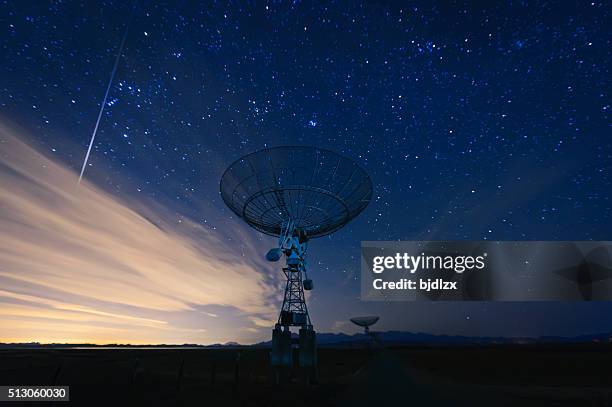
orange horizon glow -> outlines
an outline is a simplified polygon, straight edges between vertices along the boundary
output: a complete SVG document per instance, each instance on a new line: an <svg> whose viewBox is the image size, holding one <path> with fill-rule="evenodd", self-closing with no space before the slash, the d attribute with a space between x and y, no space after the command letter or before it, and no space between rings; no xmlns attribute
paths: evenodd
<svg viewBox="0 0 612 407"><path fill-rule="evenodd" d="M203 344L232 341L256 342L267 337L275 321L278 296L278 282L261 256L264 251L263 243L253 244L246 226L234 224L228 232L234 241L246 242L237 251L228 239L185 217L177 222L175 213L154 202L121 199L85 180L77 187L78 174L59 162L49 158L27 144L19 133L0 123L0 323L0 342L79 343L104 344Z"/></svg>

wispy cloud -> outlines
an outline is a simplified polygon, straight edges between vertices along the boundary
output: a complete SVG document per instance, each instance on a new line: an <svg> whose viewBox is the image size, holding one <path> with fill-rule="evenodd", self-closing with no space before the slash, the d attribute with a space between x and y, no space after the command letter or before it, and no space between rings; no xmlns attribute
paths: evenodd
<svg viewBox="0 0 612 407"><path fill-rule="evenodd" d="M136 343L175 342L204 342L244 339L231 336L230 328L247 325L254 328L263 327L262 321L272 321L276 312L277 287L274 278L266 274L266 265L258 260L265 249L253 244L241 246L239 255L230 242L245 241L246 226L237 225L222 236L186 218L175 222L170 210L141 201L119 198L85 181L77 187L78 174L60 163L50 159L21 140L13 130L0 125L0 281L0 341L31 340L47 341L68 340L85 340L93 342L131 341Z"/></svg>

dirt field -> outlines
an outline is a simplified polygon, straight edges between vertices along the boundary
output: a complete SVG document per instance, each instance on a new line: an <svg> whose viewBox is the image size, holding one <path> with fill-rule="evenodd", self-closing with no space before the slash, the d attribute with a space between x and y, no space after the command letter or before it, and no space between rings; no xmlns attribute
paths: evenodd
<svg viewBox="0 0 612 407"><path fill-rule="evenodd" d="M297 368L288 381L279 385L275 384L268 363L268 349L48 349L0 350L0 385L70 385L70 399L80 405L126 401L133 405L280 406L381 406L392 405L405 406L612 406L612 347L607 345L542 347L524 346L441 348L410 347L368 350L364 349L319 349L318 384L306 384Z"/></svg>

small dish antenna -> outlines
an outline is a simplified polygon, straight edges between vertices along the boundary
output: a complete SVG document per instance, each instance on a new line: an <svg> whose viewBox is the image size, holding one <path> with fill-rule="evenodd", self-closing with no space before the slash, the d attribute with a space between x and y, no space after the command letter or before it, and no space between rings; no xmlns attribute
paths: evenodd
<svg viewBox="0 0 612 407"><path fill-rule="evenodd" d="M364 327L364 333L369 336L370 330L369 332L369 327L373 325L379 320L379 316L364 316L362 317L355 317L350 319L350 321L357 325L361 327Z"/></svg>

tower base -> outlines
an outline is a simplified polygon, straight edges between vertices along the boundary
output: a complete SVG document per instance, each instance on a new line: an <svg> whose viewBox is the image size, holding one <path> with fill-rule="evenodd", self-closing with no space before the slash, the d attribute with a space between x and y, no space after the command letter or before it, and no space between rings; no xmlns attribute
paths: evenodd
<svg viewBox="0 0 612 407"><path fill-rule="evenodd" d="M316 334L314 330L306 328L301 328L299 331L299 367L313 367L317 365L316 338Z"/></svg>
<svg viewBox="0 0 612 407"><path fill-rule="evenodd" d="M284 382L292 376L302 377L306 383L311 384L317 382L317 363L316 332L310 327L303 327L299 330L297 366L294 366L292 339L289 327L277 324L272 332L272 348L270 354L270 363L273 370L274 380L277 384Z"/></svg>
<svg viewBox="0 0 612 407"><path fill-rule="evenodd" d="M270 356L270 362L272 367L292 367L293 361L293 357L291 339L291 333L288 329L282 330L280 324L276 324L272 336L272 348Z"/></svg>

